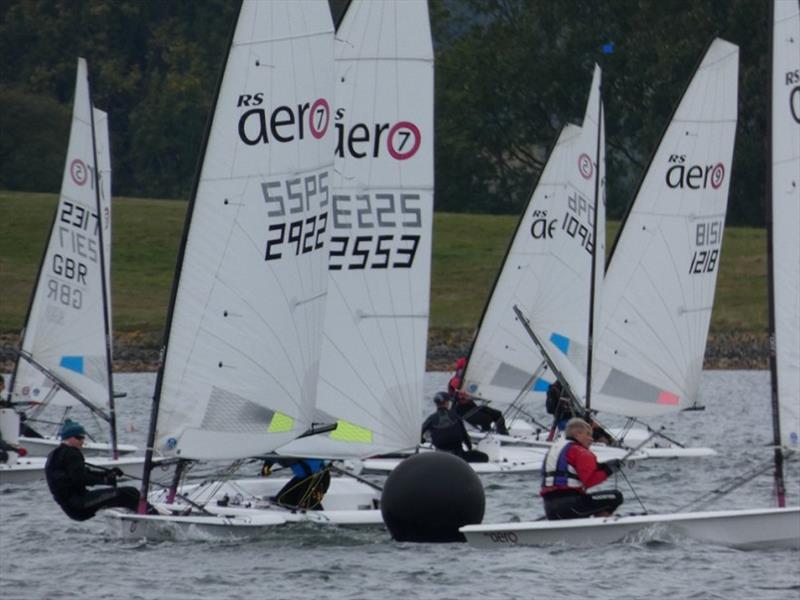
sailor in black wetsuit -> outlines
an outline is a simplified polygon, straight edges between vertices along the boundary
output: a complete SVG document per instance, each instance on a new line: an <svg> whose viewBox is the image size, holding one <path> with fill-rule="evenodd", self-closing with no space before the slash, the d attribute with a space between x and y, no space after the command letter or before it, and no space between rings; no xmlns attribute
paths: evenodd
<svg viewBox="0 0 800 600"><path fill-rule="evenodd" d="M469 462L488 462L488 455L478 450L472 449L472 443L461 418L450 406L450 399L447 393L441 391L435 395L434 400L437 408L436 412L427 417L422 427L422 440L425 441L426 434L430 435L431 442L437 450L449 452L458 456ZM466 452L464 446L468 447Z"/></svg>
<svg viewBox="0 0 800 600"><path fill-rule="evenodd" d="M87 432L79 423L67 419L63 424L61 432L62 443L49 454L45 468L47 483L54 498L65 513L74 520L83 521L94 517L99 509L111 507L124 507L136 512L140 496L139 491L133 487L106 487L94 490L87 490L87 486L104 485L115 486L117 477L123 474L117 467L107 470L86 465L81 449Z"/></svg>

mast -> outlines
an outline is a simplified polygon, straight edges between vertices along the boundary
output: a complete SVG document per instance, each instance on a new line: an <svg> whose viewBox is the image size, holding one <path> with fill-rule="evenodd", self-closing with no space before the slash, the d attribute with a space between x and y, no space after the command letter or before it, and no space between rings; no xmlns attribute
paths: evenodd
<svg viewBox="0 0 800 600"><path fill-rule="evenodd" d="M774 53L775 31L774 0L770 4L768 13L770 30L769 47L770 80L767 104L768 133L766 150L769 171L766 183L766 217L767 239L768 285L769 319L768 328L771 393L774 457L774 482L778 507L785 508L785 484L783 474L783 459L780 420L778 377L776 345L775 299L775 269L773 249L773 174L774 170L773 155L773 87L772 80L775 76Z"/></svg>
<svg viewBox="0 0 800 600"><path fill-rule="evenodd" d="M90 123L91 127L92 153L94 166L93 173L93 181L95 193L95 203L98 216L97 220L100 267L102 286L103 314L108 397L111 452L114 459L119 459L119 454L117 440L115 405L113 388L111 331L109 325L109 292L110 278L106 282L105 249L103 235L104 222L101 201L100 178L94 112L94 106L92 101L91 84L87 65L86 73L87 79L87 91L89 102Z"/></svg>
<svg viewBox="0 0 800 600"><path fill-rule="evenodd" d="M210 114L208 118L196 169L177 258L175 271L166 320L162 347L160 353L160 361L154 393L147 439L138 513L145 514L147 507L147 500L153 463L153 451L155 440L163 379L168 349L168 344L185 252L204 161L227 63L233 43L236 29L243 4L243 0L239 4L233 20L227 48L222 63L218 78Z"/></svg>
<svg viewBox="0 0 800 600"><path fill-rule="evenodd" d="M598 114L595 171L595 183L594 216L592 227L592 237L593 241L592 254L589 310L586 387L585 396L585 407L588 412L591 407L591 395L593 348L593 340L596 285L596 264L599 241L597 237L600 195L600 161L602 124L603 120L602 85L602 77L598 86Z"/></svg>

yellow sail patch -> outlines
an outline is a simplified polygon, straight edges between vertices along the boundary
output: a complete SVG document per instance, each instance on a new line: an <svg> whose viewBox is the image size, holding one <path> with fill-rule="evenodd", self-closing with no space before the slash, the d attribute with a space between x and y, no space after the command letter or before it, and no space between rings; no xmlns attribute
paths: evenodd
<svg viewBox="0 0 800 600"><path fill-rule="evenodd" d="M373 433L369 429L341 420L337 422L337 427L330 435L331 439L347 442L370 443L372 442Z"/></svg>
<svg viewBox="0 0 800 600"><path fill-rule="evenodd" d="M278 412L275 412L268 428L268 433L280 433L292 431L294 424L294 419L286 414Z"/></svg>

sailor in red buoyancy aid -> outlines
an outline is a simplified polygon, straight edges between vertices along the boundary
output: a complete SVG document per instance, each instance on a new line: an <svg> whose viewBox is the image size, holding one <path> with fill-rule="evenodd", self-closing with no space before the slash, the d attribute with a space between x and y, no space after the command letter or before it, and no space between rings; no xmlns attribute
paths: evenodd
<svg viewBox="0 0 800 600"><path fill-rule="evenodd" d="M573 418L566 425L565 438L553 444L547 454L542 467L542 485L540 493L543 499L546 517L552 520L611 515L623 503L623 496L617 489L604 492L588 493L588 489L601 483L621 468L622 463L618 458L599 465L595 456L589 449L593 440L592 426L580 418Z"/></svg>
<svg viewBox="0 0 800 600"><path fill-rule="evenodd" d="M455 367L455 373L448 383L448 392L451 398L455 403L454 409L459 416L470 424L484 432L493 431L505 435L509 435L502 412L485 405L477 405L468 394L460 390L466 364L466 358L462 357L457 360Z"/></svg>

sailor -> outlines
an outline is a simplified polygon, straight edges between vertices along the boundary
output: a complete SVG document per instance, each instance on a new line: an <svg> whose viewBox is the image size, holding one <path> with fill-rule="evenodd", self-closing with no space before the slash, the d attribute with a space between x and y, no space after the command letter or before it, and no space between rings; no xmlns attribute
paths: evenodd
<svg viewBox="0 0 800 600"><path fill-rule="evenodd" d="M563 393L563 387L560 380L557 380L548 386L546 394L546 409L549 414L553 415L553 423L548 441L552 440L556 433L564 431L567 422L574 415L570 401L569 396Z"/></svg>
<svg viewBox="0 0 800 600"><path fill-rule="evenodd" d="M86 435L86 431L80 423L68 419L63 423L60 435L63 442L48 455L45 467L45 472L48 486L55 500L66 514L72 519L82 521L92 518L99 509L111 507L123 507L136 512L140 495L135 487L116 487L116 479L124 474L119 468L105 469L86 465L82 451ZM89 491L86 486L94 486L103 484L110 486Z"/></svg>
<svg viewBox="0 0 800 600"><path fill-rule="evenodd" d="M270 459L266 460L262 469L262 474L269 475L272 463L277 461L281 466L288 467L292 470L293 476L276 495L274 499L279 504L292 508L300 508L308 510L323 510L322 501L330 484L330 470L323 460L310 458L281 458L276 460Z"/></svg>
<svg viewBox="0 0 800 600"><path fill-rule="evenodd" d="M612 474L620 470L622 463L619 459L613 459L603 464L598 464L595 456L589 449L593 441L592 426L580 417L569 419L565 429L565 438L553 443L544 460L542 468L542 485L540 493L543 499L546 517L550 520L580 518L592 516L609 516L623 503L623 495L617 490L589 493L588 489L603 482Z"/></svg>
<svg viewBox="0 0 800 600"><path fill-rule="evenodd" d="M457 414L464 420L484 432L495 431L500 434L509 435L502 412L492 408L485 404L477 405L469 395L460 389L466 364L466 358L462 357L457 360L455 367L455 372L448 384L448 390L451 400L455 402L454 408Z"/></svg>
<svg viewBox="0 0 800 600"><path fill-rule="evenodd" d="M488 462L488 455L480 451L472 449L472 442L465 428L462 420L456 412L451 409L449 395L445 392L439 392L433 397L437 408L436 412L428 416L422 427L422 442L429 435L431 442L437 450L445 451L459 456L469 462ZM463 450L466 445L467 451Z"/></svg>
<svg viewBox="0 0 800 600"><path fill-rule="evenodd" d="M471 397L463 392L458 392L456 396L456 401L454 409L457 414L464 420L480 430L486 432L495 431L500 434L508 435L508 430L502 412L492 408L484 404L478 406Z"/></svg>

